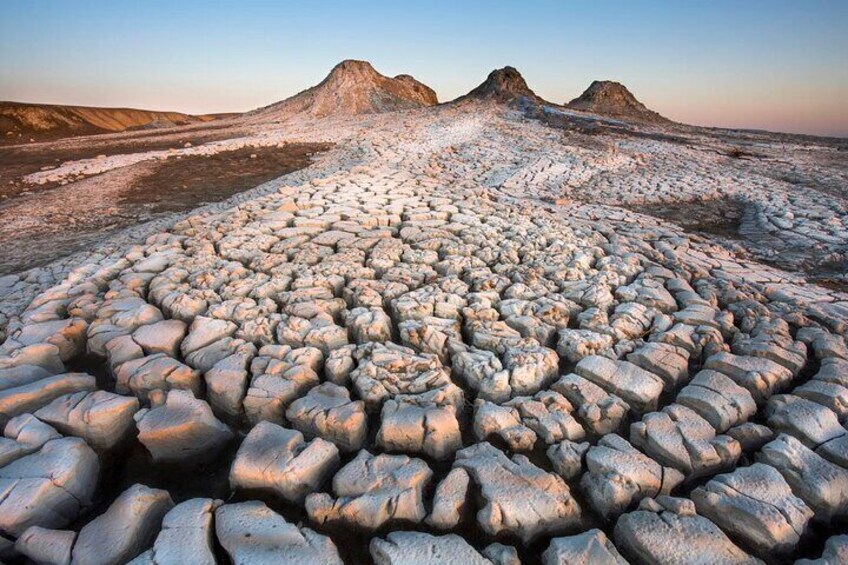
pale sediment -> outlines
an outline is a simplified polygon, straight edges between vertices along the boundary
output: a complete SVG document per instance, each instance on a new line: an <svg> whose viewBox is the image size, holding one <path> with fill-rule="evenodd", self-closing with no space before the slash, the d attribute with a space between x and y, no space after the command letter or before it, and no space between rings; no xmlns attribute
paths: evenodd
<svg viewBox="0 0 848 565"><path fill-rule="evenodd" d="M6 425L0 448L0 552L55 563L88 553L93 539L109 540L112 559L161 564L185 557L180 534L200 561L262 562L272 554L298 562L420 563L464 559L474 563L687 562L688 550L730 563L788 560L844 552L844 538L834 537L847 516L848 297L747 259L674 225L609 205L744 192L759 212L753 220L806 253L841 252L848 241L843 203L787 192L786 185L764 176L760 164L728 163L702 148L648 139L603 138L607 151L590 150L513 111L483 103L320 122L277 124L263 135L275 142L301 136L337 144L310 167L213 206L125 233L88 254L78 254L46 268L1 279L5 335L0 362L0 417ZM141 452L152 479L176 484L210 462L230 480L190 497L120 483L121 454ZM798 166L822 176L829 172L801 155ZM117 540L117 529L136 532L136 545Z"/></svg>

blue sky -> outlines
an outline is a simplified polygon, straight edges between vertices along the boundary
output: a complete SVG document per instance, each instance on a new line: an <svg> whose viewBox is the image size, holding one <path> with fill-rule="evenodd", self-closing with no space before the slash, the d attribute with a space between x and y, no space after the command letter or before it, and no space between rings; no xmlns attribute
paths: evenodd
<svg viewBox="0 0 848 565"><path fill-rule="evenodd" d="M178 110L197 113L247 110L285 98L321 80L335 63L346 58L367 59L386 75L409 73L434 88L442 101L452 99L478 85L492 68L515 65L538 94L560 104L580 94L593 79L616 79L627 85L646 105L674 119L705 125L748 127L848 136L848 0L648 1L624 0L563 1L433 0L421 2L385 1L239 1L1 0L0 5L0 99L25 101Z"/></svg>

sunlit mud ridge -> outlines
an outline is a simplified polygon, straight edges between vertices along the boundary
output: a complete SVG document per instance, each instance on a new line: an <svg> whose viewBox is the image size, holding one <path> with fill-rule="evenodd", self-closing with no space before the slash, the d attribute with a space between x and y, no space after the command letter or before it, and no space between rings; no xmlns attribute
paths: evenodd
<svg viewBox="0 0 848 565"><path fill-rule="evenodd" d="M190 563L789 563L802 557L836 564L848 556L848 398L848 295L809 283L801 269L810 256L844 257L848 240L844 196L822 197L846 183L838 148L758 134L730 135L665 124L633 126L499 91L450 104L387 113L251 124L254 134L187 150L212 151L289 141L334 142L310 167L196 212L136 228L50 266L1 279L4 340L0 351L0 555L13 562ZM726 197L745 200L742 235L732 242L689 233L676 224L636 212L641 204L689 204L690 213ZM102 159L97 173L159 155L137 154ZM91 163L73 161L47 173L76 175ZM794 273L757 262L778 253ZM567 116L555 123L535 118L545 111ZM728 153L743 146L757 159L741 159Z"/></svg>

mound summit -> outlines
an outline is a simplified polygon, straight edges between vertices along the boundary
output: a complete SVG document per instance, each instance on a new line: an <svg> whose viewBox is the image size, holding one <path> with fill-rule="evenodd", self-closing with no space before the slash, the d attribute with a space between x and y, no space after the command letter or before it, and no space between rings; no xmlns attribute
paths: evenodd
<svg viewBox="0 0 848 565"><path fill-rule="evenodd" d="M320 118L335 115L354 115L385 112L430 106L438 103L436 94L433 90L409 75L404 74L391 78L380 74L369 62L356 60L345 60L334 67L326 78L318 84L287 99L258 110L254 113L264 116L270 115L281 118L303 115Z"/></svg>
<svg viewBox="0 0 848 565"><path fill-rule="evenodd" d="M613 81L593 81L589 87L577 98L570 101L566 106L571 109L589 112L606 116L649 122L669 122L668 119L649 109L636 98L623 84Z"/></svg>
<svg viewBox="0 0 848 565"><path fill-rule="evenodd" d="M484 82L467 94L457 99L456 103L471 100L492 100L503 103L523 98L528 98L533 101L543 101L529 87L523 77L518 70L511 66L507 66L490 72Z"/></svg>

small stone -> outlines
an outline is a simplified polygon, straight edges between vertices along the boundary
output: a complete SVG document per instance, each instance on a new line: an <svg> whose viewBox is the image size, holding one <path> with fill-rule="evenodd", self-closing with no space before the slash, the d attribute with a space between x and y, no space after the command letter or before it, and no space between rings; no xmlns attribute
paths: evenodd
<svg viewBox="0 0 848 565"><path fill-rule="evenodd" d="M826 523L845 516L848 512L848 471L822 458L793 437L782 433L777 439L765 445L758 455L757 460L770 465L778 470L798 497L802 499L815 513L817 519Z"/></svg>
<svg viewBox="0 0 848 565"><path fill-rule="evenodd" d="M577 374L591 381L605 390L622 398L639 414L652 411L656 408L659 397L663 390L664 384L660 377L627 362L615 361L600 356L589 356L580 361L574 369Z"/></svg>
<svg viewBox="0 0 848 565"><path fill-rule="evenodd" d="M559 443L552 445L547 449L547 455L557 473L564 478L568 480L578 477L583 472L585 454L589 451L590 445L588 442L578 443L568 440L564 440Z"/></svg>
<svg viewBox="0 0 848 565"><path fill-rule="evenodd" d="M99 390L92 392L80 392L62 396L35 412L35 416L54 427L63 434L81 437L92 447L104 450L111 449L129 437L134 431L135 425L133 417L139 408L138 398L122 396L105 391Z"/></svg>
<svg viewBox="0 0 848 565"><path fill-rule="evenodd" d="M179 504L173 508L163 517L161 529L152 548L131 562L134 565L178 565L186 563L201 565L216 565L213 532L213 518L215 510L223 504L220 500L194 498Z"/></svg>
<svg viewBox="0 0 848 565"><path fill-rule="evenodd" d="M544 534L558 533L577 524L581 520L582 510L563 479L554 473L548 473L532 464L525 456L515 455L511 460L502 452L490 444L483 442L458 452L453 467L464 468L481 490L481 495L486 504L477 514L478 525L489 535L497 535L502 532L518 536L526 543Z"/></svg>
<svg viewBox="0 0 848 565"><path fill-rule="evenodd" d="M83 391L92 391L97 389L95 377L81 373L68 373L59 375L47 377L26 385L0 390L0 426L4 426L12 417L28 412L33 412L63 395Z"/></svg>
<svg viewBox="0 0 848 565"><path fill-rule="evenodd" d="M663 503L650 510L643 508L620 517L614 529L614 538L619 547L629 555L636 557L638 561L649 563L687 563L704 565L717 563L754 565L762 562L747 554L733 543L714 523L691 510L672 503L675 499L668 497L658 497Z"/></svg>
<svg viewBox="0 0 848 565"><path fill-rule="evenodd" d="M495 565L522 565L517 551L514 547L501 544L502 543L493 543L484 548L481 553Z"/></svg>

